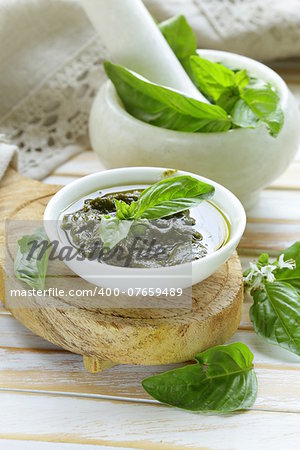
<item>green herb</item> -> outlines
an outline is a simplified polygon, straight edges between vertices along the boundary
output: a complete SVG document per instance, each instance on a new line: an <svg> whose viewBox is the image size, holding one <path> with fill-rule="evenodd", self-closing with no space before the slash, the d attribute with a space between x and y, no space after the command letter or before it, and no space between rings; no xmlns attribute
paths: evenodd
<svg viewBox="0 0 300 450"><path fill-rule="evenodd" d="M226 94L228 96L232 96L235 98L239 98L239 91L238 89L241 78L241 74L237 75L231 70L219 63L215 63L205 59L197 55L190 58L191 66L196 84L200 91L211 101L218 103L219 99ZM242 77L243 85L248 78L244 70L243 74L246 78Z"/></svg>
<svg viewBox="0 0 300 450"><path fill-rule="evenodd" d="M111 217L107 218L103 217L100 222L99 231L100 237L105 247L111 249L124 239L126 238L130 230L131 226L133 222L126 220L120 220Z"/></svg>
<svg viewBox="0 0 300 450"><path fill-rule="evenodd" d="M197 46L196 37L191 27L184 16L180 15L169 19L159 24L159 28L162 33L173 51L180 62L190 77L192 78L193 76L190 63L190 57L196 54Z"/></svg>
<svg viewBox="0 0 300 450"><path fill-rule="evenodd" d="M117 213L117 218L121 220L128 219L128 220L141 218L150 219L157 219L169 216L194 207L198 205L205 199L211 198L215 191L214 187L188 175L184 175L165 179L154 184L142 192L138 200L129 205L124 202L115 201Z"/></svg>
<svg viewBox="0 0 300 450"><path fill-rule="evenodd" d="M276 272L276 279L279 281L283 281L288 283L292 285L298 292L300 295L300 241L298 241L284 251L280 258L278 264L283 268L279 268ZM282 267L283 260L288 261L294 261L294 264L292 264L287 267Z"/></svg>
<svg viewBox="0 0 300 450"><path fill-rule="evenodd" d="M251 288L251 292L254 302L250 310L250 318L257 333L270 343L276 344L300 356L300 246L300 242L296 242L295 244L283 252L275 262L270 263L268 254L262 254L258 259L257 263L251 263L250 268L244 274L245 285Z"/></svg>
<svg viewBox="0 0 300 450"><path fill-rule="evenodd" d="M106 73L113 83L127 111L134 117L152 125L173 130L189 132L223 132L233 128L255 128L265 124L271 135L275 138L283 128L284 116L280 104L280 99L276 90L266 83L255 78L251 78L245 69L237 70L232 70L220 63L207 60L197 54L196 36L184 16L177 16L161 23L159 27L167 42L193 82L212 104L204 103L171 89L153 83L123 67L106 62L105 67Z"/></svg>
<svg viewBox="0 0 300 450"><path fill-rule="evenodd" d="M247 346L241 342L228 345L214 347L195 356L196 364L190 365L161 374L153 376L143 380L142 384L145 390L158 401L187 410L209 412L225 413L248 408L254 403L257 393L257 381L253 366L253 355Z"/></svg>
<svg viewBox="0 0 300 450"><path fill-rule="evenodd" d="M281 130L284 122L284 115L280 106L280 99L278 94L271 86L267 85L263 88L258 89L254 88L247 88L241 92L239 101L232 112L233 123L240 127L255 127L259 125L263 122L266 124L269 131L272 136L276 137ZM252 119L247 121L243 121L247 108L249 112L246 114L248 118L252 116Z"/></svg>
<svg viewBox="0 0 300 450"><path fill-rule="evenodd" d="M24 235L19 241L14 263L14 269L16 278L28 284L30 287L38 289L44 289L50 250L48 237L43 229L38 229L31 235Z"/></svg>
<svg viewBox="0 0 300 450"><path fill-rule="evenodd" d="M233 123L236 127L249 128L255 128L265 122L271 135L275 137L279 134L284 122L284 116L280 106L280 99L278 93L269 85L261 82L257 83L255 79L250 82L250 78L245 70L241 70L237 72L231 70L219 63L215 63L202 58L199 56L192 56L190 59L195 82L201 92L211 101L224 109L231 114Z"/></svg>
<svg viewBox="0 0 300 450"><path fill-rule="evenodd" d="M132 221L139 221L147 219L152 220L170 216L197 206L204 200L212 197L215 190L213 186L200 181L190 176L178 176L165 179L154 184L142 192L137 201L132 202L129 204L120 200L114 199L116 210L116 217L102 217L99 229L100 237L105 247L112 248L127 237L131 227Z"/></svg>
<svg viewBox="0 0 300 450"><path fill-rule="evenodd" d="M241 128L256 128L262 123L249 106L242 98L238 98L234 104L232 108L231 113L232 119L235 126Z"/></svg>
<svg viewBox="0 0 300 450"><path fill-rule="evenodd" d="M243 70L236 71L234 75L235 85L241 89L245 88L249 83L250 81L247 71L245 69L241 69Z"/></svg>
<svg viewBox="0 0 300 450"><path fill-rule="evenodd" d="M250 318L254 326L256 333L271 343L275 343L284 348L300 356L300 298L295 288L289 284L284 282L274 282L272 283L266 282L264 289L256 289L253 293L253 297L254 303L250 310Z"/></svg>
<svg viewBox="0 0 300 450"><path fill-rule="evenodd" d="M104 65L107 75L113 83L128 112L136 118L145 122L156 126L173 130L192 132L198 132L227 131L231 126L231 120L225 110L217 106L204 103L186 96L178 92L152 83L127 69L121 66L106 62Z"/></svg>

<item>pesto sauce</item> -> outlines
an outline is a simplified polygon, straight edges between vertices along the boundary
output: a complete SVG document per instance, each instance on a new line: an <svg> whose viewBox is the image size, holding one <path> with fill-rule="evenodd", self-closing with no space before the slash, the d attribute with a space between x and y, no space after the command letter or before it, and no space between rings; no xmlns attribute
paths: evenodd
<svg viewBox="0 0 300 450"><path fill-rule="evenodd" d="M225 232L226 224L225 220L221 220L222 226L218 227L219 232L223 226L223 236L216 238L217 242L209 242L212 238L210 231L205 230L205 241L201 229L201 221L197 225L197 208L193 208L194 217L187 211L165 218L153 220L139 220L132 223L128 236L109 252L103 247L99 232L99 225L103 216L115 217L116 213L114 199L121 200L128 204L137 200L144 187L112 189L91 194L70 206L62 215L61 227L64 233L64 238L83 255L87 258L97 259L99 262L117 266L123 266L135 268L149 268L171 266L191 262L204 257L220 246L224 244L228 233ZM222 217L221 213L214 206L210 206L215 211ZM200 206L205 203L209 207L209 202L203 202Z"/></svg>

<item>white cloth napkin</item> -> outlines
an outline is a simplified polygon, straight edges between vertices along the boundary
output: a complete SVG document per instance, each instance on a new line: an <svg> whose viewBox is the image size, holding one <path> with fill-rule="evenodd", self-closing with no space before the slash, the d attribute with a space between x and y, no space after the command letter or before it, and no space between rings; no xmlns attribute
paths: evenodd
<svg viewBox="0 0 300 450"><path fill-rule="evenodd" d="M12 155L19 149L19 169L24 175L39 179L44 177L68 158L89 147L87 128L88 117L93 97L105 79L101 63L109 56L91 26L76 0L0 0L0 133L5 134L8 144L0 144L0 179L3 174ZM158 21L177 14L185 14L197 34L199 47L229 50L259 59L269 59L300 55L300 0L163 0L145 0L146 6Z"/></svg>
<svg viewBox="0 0 300 450"><path fill-rule="evenodd" d="M8 144L4 136L5 135L0 135L0 162L1 160L0 169L0 179L2 178L8 167L10 164L13 168L17 168L17 160L18 148L14 145L12 145Z"/></svg>

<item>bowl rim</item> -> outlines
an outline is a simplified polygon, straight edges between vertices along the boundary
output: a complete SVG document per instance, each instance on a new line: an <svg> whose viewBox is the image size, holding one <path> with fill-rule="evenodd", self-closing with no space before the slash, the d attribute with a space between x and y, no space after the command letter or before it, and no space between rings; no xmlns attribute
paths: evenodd
<svg viewBox="0 0 300 450"><path fill-rule="evenodd" d="M112 176L116 176L124 174L138 174L141 179L146 175L160 175L169 170L174 170L169 168L153 167L126 167L114 169L106 170L88 175L73 181L62 188L53 196L47 205L44 214L43 219L46 232L51 241L57 240L60 246L62 242L56 228L47 226L47 222L53 221L57 222L64 209L74 202L85 196L96 191L98 187L86 189L88 185L95 183L101 178L108 179ZM216 203L228 217L231 223L233 218L236 223L236 229L233 235L231 231L228 241L225 245L201 259L193 261L190 263L179 264L175 266L171 266L156 268L129 268L116 266L118 271L127 272L131 274L135 271L140 274L152 272L153 276L159 272L170 272L181 267L192 265L192 268L200 266L208 262L229 252L228 257L232 254L239 242L244 232L246 225L246 214L244 208L241 203L235 195L225 187L218 183L205 177L185 171L176 170L176 175L190 175L204 182L211 184L216 188L216 192L223 194L236 212L234 218L229 214L225 205L220 205L217 201ZM59 203L63 203L63 199L68 196L74 198L64 206L66 207L58 210ZM109 183L110 187L118 186L117 182L114 184ZM100 264L95 261L84 261L88 263ZM113 272L115 266L109 266ZM132 184L137 182L133 180ZM122 181L118 184L122 185Z"/></svg>
<svg viewBox="0 0 300 450"><path fill-rule="evenodd" d="M205 133L194 133L163 128L142 121L136 118L127 112L113 84L110 80L107 80L99 90L104 92L107 104L109 104L115 114L120 116L125 120L133 122L141 127L147 127L150 129L159 129L161 133L174 137L176 135L181 136L199 137L200 134L202 138L209 136L227 136L229 135L248 132L249 133L255 133L259 130L264 129L268 135L268 131L263 123L258 127L253 129L249 128L238 128L227 130L226 132L222 131ZM280 103L283 110L284 110L288 107L289 90L284 80L273 69L258 61L248 57L235 53L217 50L205 49L197 49L198 54L209 57L219 57L220 60L230 58L234 62L240 61L247 66L255 67L266 74L266 78L272 79L279 92L280 98ZM240 67L244 69L248 67Z"/></svg>

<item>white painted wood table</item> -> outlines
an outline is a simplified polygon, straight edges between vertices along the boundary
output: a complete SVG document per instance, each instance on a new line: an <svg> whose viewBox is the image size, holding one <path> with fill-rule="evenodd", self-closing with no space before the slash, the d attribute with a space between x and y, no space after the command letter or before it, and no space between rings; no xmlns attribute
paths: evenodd
<svg viewBox="0 0 300 450"><path fill-rule="evenodd" d="M254 333L248 314L251 298L246 296L241 324L232 341L241 341L249 345L255 356L255 364L259 385L258 397L254 406L246 412L224 416L194 414L161 405L148 397L141 387L141 380L151 374L170 368L118 366L96 375L89 374L84 369L81 357L64 351L34 335L17 322L3 307L0 311L0 449L77 450L100 448L169 449L299 449L300 445L300 358L286 351L265 343ZM284 175L262 193L259 203L249 212L247 229L239 247L239 253L244 267L257 255L265 250L273 255L300 238L300 153ZM92 152L85 152L57 169L45 182L65 184L81 176L104 169ZM276 63L275 68L283 75L300 101L300 62Z"/></svg>

